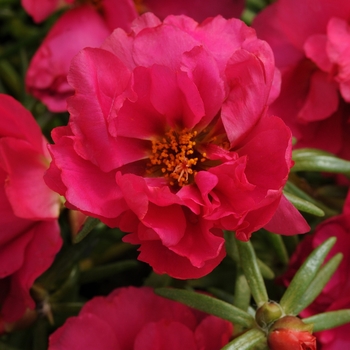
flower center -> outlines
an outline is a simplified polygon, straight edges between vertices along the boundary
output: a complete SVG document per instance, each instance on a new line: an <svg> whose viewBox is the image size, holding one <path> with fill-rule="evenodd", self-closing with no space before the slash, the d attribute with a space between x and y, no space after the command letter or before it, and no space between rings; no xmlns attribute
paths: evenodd
<svg viewBox="0 0 350 350"><path fill-rule="evenodd" d="M197 131L188 131L185 129L181 131L170 129L162 139L158 139L152 140L152 152L149 158L149 162L147 165L147 173L157 176L162 174L164 177L169 179L169 184L173 186L177 185L181 187L193 182L194 177L198 171L199 164L204 162L207 160L205 152L201 153L196 149L196 143L195 139L197 135Z"/></svg>

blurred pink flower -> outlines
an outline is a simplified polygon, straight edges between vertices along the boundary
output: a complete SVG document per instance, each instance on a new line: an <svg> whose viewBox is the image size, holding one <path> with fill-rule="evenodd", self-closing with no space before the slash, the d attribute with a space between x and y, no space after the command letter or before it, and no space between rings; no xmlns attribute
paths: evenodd
<svg viewBox="0 0 350 350"><path fill-rule="evenodd" d="M199 22L203 21L208 17L212 17L220 15L227 19L235 17L239 18L243 11L245 4L245 0L190 0L192 1L184 0L135 0L136 5L139 9L139 11L144 12L148 11L152 12L161 19L163 19L169 15L185 15L190 17Z"/></svg>
<svg viewBox="0 0 350 350"><path fill-rule="evenodd" d="M29 15L33 18L34 22L39 23L44 20L56 11L61 8L70 4L75 0L21 0L22 6Z"/></svg>
<svg viewBox="0 0 350 350"><path fill-rule="evenodd" d="M10 96L0 94L0 180L2 184L0 188L0 224L2 232L0 240L0 300L1 310L0 314L1 332L5 323L13 322L20 319L28 308L33 309L35 304L30 295L29 291L35 279L43 273L52 263L55 255L61 247L61 239L57 220L59 213L59 196L49 189L43 181L43 176L49 164L50 158L47 149L47 143L34 119L29 112Z"/></svg>
<svg viewBox="0 0 350 350"><path fill-rule="evenodd" d="M197 278L210 272L225 256L222 229L234 230L239 239L247 241L253 232L263 227L278 233L289 234L307 231L309 227L297 210L281 194L291 166L291 133L279 118L266 115L266 107L279 90L274 83L275 71L272 54L267 44L257 39L253 30L237 19L226 20L221 17L207 20L200 24L185 16L169 16L162 22L149 12L133 22L133 31L128 34L120 29L115 30L100 49L84 49L72 62L68 80L75 90L75 95L68 100L68 109L71 115L68 126L54 129L52 135L56 144L49 147L53 160L46 176L46 184L66 198L68 206L100 219L108 225L131 233L123 239L128 242L141 245L139 259L148 263L159 273L167 273L176 278Z"/></svg>
<svg viewBox="0 0 350 350"><path fill-rule="evenodd" d="M130 24L136 16L136 12L132 0L101 0L96 7L89 5L81 5L69 10L60 17L51 29L39 48L36 52L31 61L26 76L26 87L28 92L40 100L53 112L62 112L67 110L66 101L67 97L73 94L73 89L67 84L67 76L71 60L83 47L97 47L101 45L104 40L116 27L120 27L126 30L130 30Z"/></svg>
<svg viewBox="0 0 350 350"><path fill-rule="evenodd" d="M77 317L69 318L64 325L51 335L49 343L49 350L76 350L80 349L91 350L99 349L108 350L161 350L165 349L172 350L184 349L189 350L219 350L227 344L232 334L233 328L231 323L213 316L192 309L182 304L156 296L151 288L118 288L106 297L96 297L86 303Z"/></svg>
<svg viewBox="0 0 350 350"><path fill-rule="evenodd" d="M350 131L349 119L350 115L350 36L348 20L350 16L350 2L346 0L279 0L265 9L254 20L253 26L257 31L259 37L267 41L271 46L274 52L276 60L276 65L282 72L282 84L280 96L271 107L271 112L280 116L291 128L294 135L298 140L297 147L314 147L329 151L350 159L350 145L348 135Z"/></svg>
<svg viewBox="0 0 350 350"><path fill-rule="evenodd" d="M326 262L337 253L343 253L343 259L340 265L321 293L312 304L301 313L302 317L307 317L316 314L328 311L332 311L350 307L350 282L349 277L350 255L350 195L348 195L343 212L341 215L328 219L316 227L314 234L308 236L299 244L297 249L291 259L289 269L283 277L284 284L288 284L309 253L331 236L335 236L337 241L327 257ZM322 350L347 349L350 345L349 333L350 331L350 325L348 324L343 326L316 334L318 340L322 346Z"/></svg>

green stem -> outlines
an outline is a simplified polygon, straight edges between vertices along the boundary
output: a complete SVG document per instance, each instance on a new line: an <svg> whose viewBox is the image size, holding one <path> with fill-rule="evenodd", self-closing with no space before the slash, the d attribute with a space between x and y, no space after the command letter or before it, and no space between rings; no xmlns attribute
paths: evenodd
<svg viewBox="0 0 350 350"><path fill-rule="evenodd" d="M255 349L256 346L266 343L266 337L264 333L260 330L256 328L254 328L247 331L247 332L236 338L221 349L222 350L247 350L251 349L251 350Z"/></svg>
<svg viewBox="0 0 350 350"><path fill-rule="evenodd" d="M40 318L42 319L38 319L35 325L33 335L33 349L40 350L46 350L48 345L47 343L48 335L48 324L46 319Z"/></svg>
<svg viewBox="0 0 350 350"><path fill-rule="evenodd" d="M74 243L78 243L84 239L100 222L100 220L92 217L88 217L83 225L81 229L78 233L74 238Z"/></svg>
<svg viewBox="0 0 350 350"><path fill-rule="evenodd" d="M247 311L250 303L251 296L251 292L246 278L242 270L239 268L237 272L237 278L236 276L234 295L233 305L244 311Z"/></svg>
<svg viewBox="0 0 350 350"><path fill-rule="evenodd" d="M289 261L289 258L287 250L281 235L276 234L266 231L266 235L269 242L271 244L279 259L284 265L288 265Z"/></svg>
<svg viewBox="0 0 350 350"><path fill-rule="evenodd" d="M265 285L257 260L253 247L250 241L244 242L236 240L236 242L239 253L241 264L242 269L245 275L247 280L253 297L257 305L260 306L268 301L268 297Z"/></svg>
<svg viewBox="0 0 350 350"><path fill-rule="evenodd" d="M91 269L86 271L82 271L80 274L79 280L81 284L99 281L113 276L123 271L134 268L138 266L138 262L134 260L125 260L101 266L95 267Z"/></svg>

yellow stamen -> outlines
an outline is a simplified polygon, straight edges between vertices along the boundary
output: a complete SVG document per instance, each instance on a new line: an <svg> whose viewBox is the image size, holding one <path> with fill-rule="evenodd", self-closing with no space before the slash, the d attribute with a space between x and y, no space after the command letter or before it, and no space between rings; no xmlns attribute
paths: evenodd
<svg viewBox="0 0 350 350"><path fill-rule="evenodd" d="M197 135L197 131L188 131L185 129L181 131L170 129L161 140L152 140L152 152L149 159L148 168L149 172L156 174L159 172L165 177L169 177L170 185L174 185L176 183L181 187L188 184L193 180L193 176L198 172L193 169L197 164L198 160L199 159L196 155L201 156L201 162L206 161L206 154L200 154L195 148L196 143L194 139Z"/></svg>

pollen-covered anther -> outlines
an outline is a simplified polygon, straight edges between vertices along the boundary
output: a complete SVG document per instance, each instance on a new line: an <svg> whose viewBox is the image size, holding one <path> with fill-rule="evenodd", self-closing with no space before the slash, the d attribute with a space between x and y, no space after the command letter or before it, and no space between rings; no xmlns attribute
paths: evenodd
<svg viewBox="0 0 350 350"><path fill-rule="evenodd" d="M191 167L197 164L198 158L187 159L186 156L181 163L177 165L171 175L173 178L177 179L178 182L180 186L182 186L187 183L188 183L189 178L189 174L193 174L193 170Z"/></svg>
<svg viewBox="0 0 350 350"><path fill-rule="evenodd" d="M150 174L154 176L163 176L169 179L169 184L173 186L176 184L181 187L188 184L193 180L193 176L198 172L195 168L199 159L202 163L206 158L206 153L202 154L197 150L195 148L197 142L193 140L197 135L197 131L188 131L185 129L181 131L170 129L162 139L152 140L152 152L150 156L150 161L147 165L147 174Z"/></svg>

